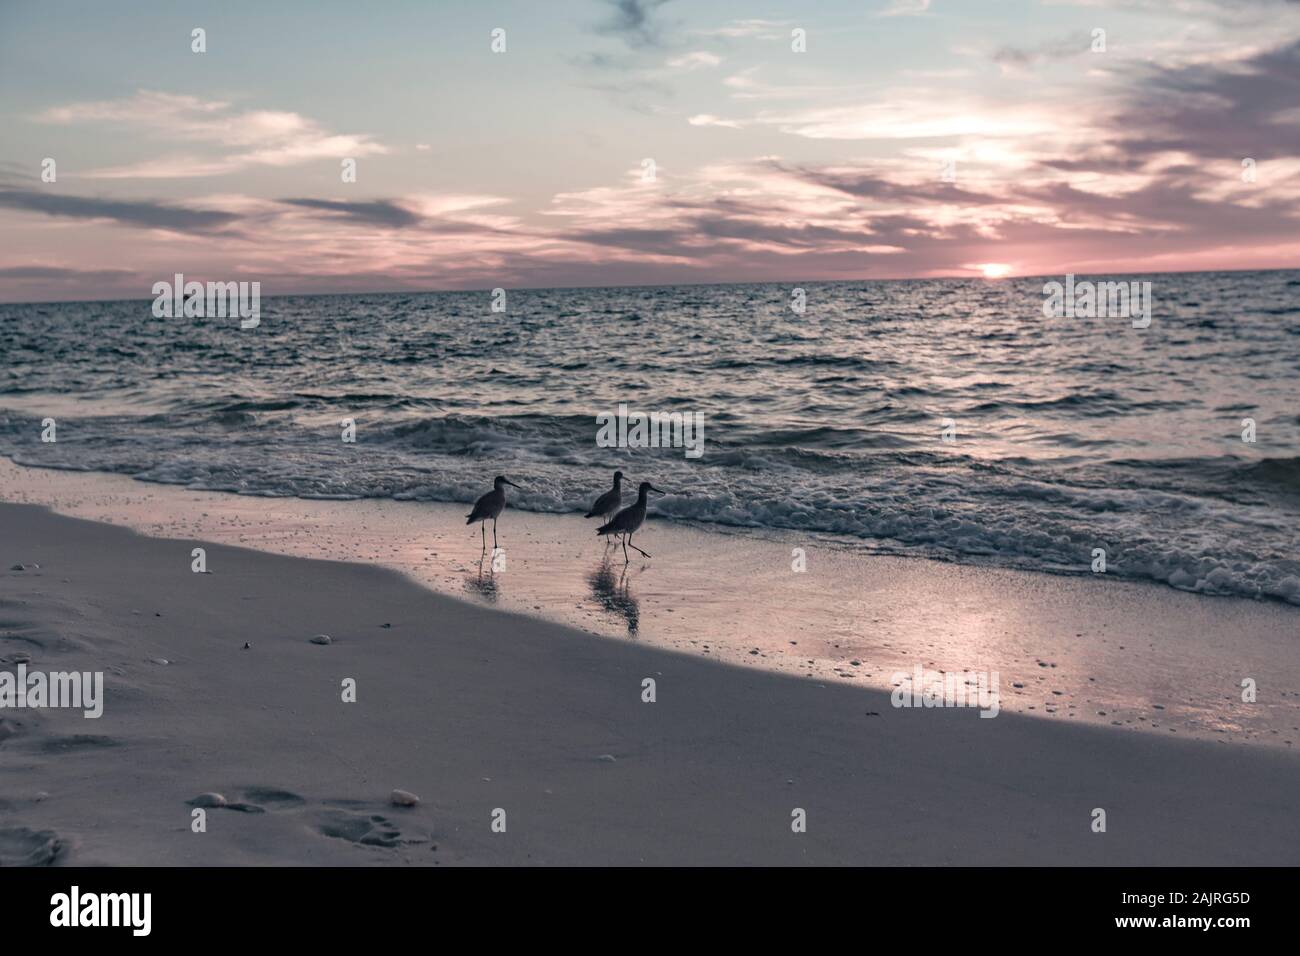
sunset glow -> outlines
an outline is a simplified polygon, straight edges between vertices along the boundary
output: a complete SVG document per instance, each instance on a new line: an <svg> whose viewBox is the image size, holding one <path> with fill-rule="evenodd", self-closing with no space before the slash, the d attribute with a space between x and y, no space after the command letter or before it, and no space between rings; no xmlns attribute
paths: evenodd
<svg viewBox="0 0 1300 956"><path fill-rule="evenodd" d="M190 51L191 12L166 6L119 9L74 0L0 8L0 111L6 131L0 189L0 301L141 296L160 275L262 280L268 293L1050 274L1294 267L1300 260L1300 161L1288 145L1300 96L1300 4L1262 4L1229 16L1212 2L1183 5L1104 3L907 4L830 2L785 18L739 18L731 4L589 0L491 4L389 4L356 19L338 11L328 31L304 31L292 9L237 5L208 27L208 52ZM510 39L504 52L492 52L490 31L500 23ZM1104 19L1107 41L1100 51L1090 32ZM807 48L794 50L791 31L804 31ZM76 77L62 71L76 50Z"/></svg>

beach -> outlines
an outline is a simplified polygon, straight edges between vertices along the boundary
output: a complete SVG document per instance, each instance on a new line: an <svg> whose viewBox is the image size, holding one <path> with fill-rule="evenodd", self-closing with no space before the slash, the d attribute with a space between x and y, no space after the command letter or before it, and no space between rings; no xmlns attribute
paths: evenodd
<svg viewBox="0 0 1300 956"><path fill-rule="evenodd" d="M429 904L463 910L455 892L399 868L837 868L867 876L873 938L927 902L955 925L1048 941L1100 929L1228 930L1286 924L1284 880L1300 850L1300 2L835 2L755 8L664 0L372 4L113 4L51 0L0 7L0 250L0 868L24 867L0 895L18 932L92 928L177 940L290 933L298 944L426 921Z"/></svg>
<svg viewBox="0 0 1300 956"><path fill-rule="evenodd" d="M1285 642L1294 636L1294 607L1181 593L1168 588L881 557L878 618L889 618L894 594L908 591L930 619L890 617L888 649L865 627L845 669L877 676L845 678L816 653L811 675L767 649L754 656L711 624L691 629L713 647L680 646L660 602L646 598L638 638L615 611L594 610L584 631L535 583L496 603L474 589L440 593L408 569L300 556L286 513L313 528L318 553L336 537L376 550L387 526L371 513L369 537L329 523L311 510L340 504L208 494L186 512L208 535L145 536L120 525L169 522L165 501L196 492L5 465L7 502L0 506L0 654L7 667L104 672L103 716L90 720L69 709L3 711L0 863L236 865L724 864L1211 865L1297 864L1300 832L1289 797L1300 785L1300 761L1291 748L1296 684ZM992 607L1015 613L1025 675L1061 675L1061 687L1129 671L1129 685L1103 691L1128 700L1140 685L1152 710L1115 727L1077 696L1046 712L1052 688L1033 686L1035 711L1014 702L1021 671L1001 674L1004 705L994 720L971 708L895 708L883 672L907 664L962 670L990 669L1009 646L968 625ZM694 577L735 557L727 535L687 534L653 521L639 540L656 558L633 565L632 595L671 591L677 614L709 613L708 603L674 587L672 560L688 561ZM562 561L529 571L528 548L552 554L538 522L567 522L586 560L600 561L600 543L579 518L505 513L500 530L518 535L500 586L564 576ZM1179 635L1190 673L1220 644L1257 666L1262 716L1232 703L1239 667L1183 687L1160 654ZM479 549L476 529L462 526L456 554L438 554L443 575L463 579L457 563ZM192 800L219 793L230 806L206 808L206 832L195 833ZM1111 621L1107 641L1125 638L1126 664L1112 666L1098 638ZM113 524L59 515L29 500L44 496L64 511L116 516ZM762 613L793 628L800 610L767 603ZM408 532L420 503L392 503ZM1219 685L1218 700L1187 701L1206 682ZM132 509L125 485L150 499L150 510ZM416 806L394 806L393 790L417 795ZM193 572L193 548L204 548L207 573ZM258 549L231 545L240 535L257 539ZM1094 832L1095 810L1105 811L1105 832ZM279 545L265 512L276 508Z"/></svg>

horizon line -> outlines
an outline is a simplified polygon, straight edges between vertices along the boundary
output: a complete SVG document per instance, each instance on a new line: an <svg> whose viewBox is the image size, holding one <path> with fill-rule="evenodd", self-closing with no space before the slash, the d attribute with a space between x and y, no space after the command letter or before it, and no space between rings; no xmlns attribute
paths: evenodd
<svg viewBox="0 0 1300 956"><path fill-rule="evenodd" d="M432 295L489 293L495 288L503 288L512 292L535 292L721 286L844 284L862 284L876 282L964 281L973 283L994 284L1020 280L1044 279L1070 275L1081 276L1143 276L1286 272L1300 271L1299 266L1251 269L1212 269L1112 272L1045 273L1001 276L994 278L977 275L904 276L867 278L648 283L601 285L511 286L429 289L393 289L338 292L274 292L261 297L268 299L295 297L373 295ZM131 302L155 300L152 294L125 298L6 300L0 297L0 306ZM264 280L235 278L209 281L232 282L260 282Z"/></svg>

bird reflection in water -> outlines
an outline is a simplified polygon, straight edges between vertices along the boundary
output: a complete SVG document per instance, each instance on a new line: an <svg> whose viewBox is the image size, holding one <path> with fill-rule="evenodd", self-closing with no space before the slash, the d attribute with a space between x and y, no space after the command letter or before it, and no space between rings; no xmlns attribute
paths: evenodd
<svg viewBox="0 0 1300 956"><path fill-rule="evenodd" d="M629 635L635 636L638 632L640 611L639 602L631 594L628 587L626 566L622 566L619 573L615 573L607 554L602 560L601 564L588 575L587 579L592 595L604 610L622 617L626 622Z"/></svg>
<svg viewBox="0 0 1300 956"><path fill-rule="evenodd" d="M465 585L466 590L479 596L490 603L496 603L499 597L498 584L492 557L483 554L477 562L477 573L466 574Z"/></svg>

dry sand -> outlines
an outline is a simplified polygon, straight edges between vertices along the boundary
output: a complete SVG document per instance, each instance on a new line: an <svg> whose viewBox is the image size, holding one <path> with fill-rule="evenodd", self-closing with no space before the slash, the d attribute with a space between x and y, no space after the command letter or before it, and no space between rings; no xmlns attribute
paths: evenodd
<svg viewBox="0 0 1300 956"><path fill-rule="evenodd" d="M390 569L294 558L200 542L153 538L25 505L0 504L0 669L104 670L105 712L97 721L68 710L0 711L0 862L103 864L705 864L1295 864L1300 862L1300 758L1286 749L1172 736L1008 713L986 720L970 709L894 709L885 690L726 664L626 640L614 640L433 593ZM209 791L243 807L208 809L206 833L191 832L192 799ZM1150 614L1117 590L1095 598L1113 614ZM206 546L210 574L192 573L190 552ZM415 807L392 806L389 794L400 788L421 798ZM1094 807L1107 813L1107 833L1091 832ZM807 833L791 832L796 807L807 813ZM643 679L656 681L656 702L642 702ZM346 678L357 681L356 703L341 700ZM491 829L496 809L505 810L506 832ZM992 578L986 600L997 603L1002 585Z"/></svg>

